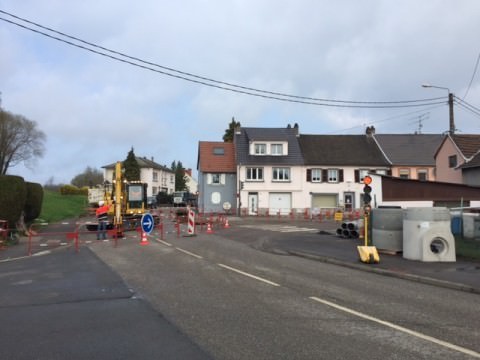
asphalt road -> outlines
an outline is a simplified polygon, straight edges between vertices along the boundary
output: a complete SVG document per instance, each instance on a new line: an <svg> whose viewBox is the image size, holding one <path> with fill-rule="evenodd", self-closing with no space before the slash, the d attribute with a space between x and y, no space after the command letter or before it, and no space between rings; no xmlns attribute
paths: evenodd
<svg viewBox="0 0 480 360"><path fill-rule="evenodd" d="M149 302L151 306L207 353L218 359L466 359L480 358L480 304L478 295L379 275L274 252L264 251L262 244L267 244L273 235L278 240L278 235L271 231L263 231L257 227L236 232L238 239L224 237L221 232L193 237L172 237L165 242L151 238L149 246L140 246L137 240L124 240L117 248L105 243L94 244L90 247L106 264L119 274L134 292ZM296 236L293 231L285 235L291 238Z"/></svg>
<svg viewBox="0 0 480 360"><path fill-rule="evenodd" d="M35 360L137 359L211 359L208 355L160 314L146 301L125 285L124 281L84 246L78 254L71 248L60 248L47 255L0 262L0 358L8 360Z"/></svg>

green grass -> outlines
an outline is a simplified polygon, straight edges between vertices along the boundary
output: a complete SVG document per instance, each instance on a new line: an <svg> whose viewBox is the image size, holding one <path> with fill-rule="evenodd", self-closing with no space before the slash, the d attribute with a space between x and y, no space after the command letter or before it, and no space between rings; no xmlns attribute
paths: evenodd
<svg viewBox="0 0 480 360"><path fill-rule="evenodd" d="M42 221L50 223L58 222L65 219L76 218L86 214L86 210L88 203L87 195L62 195L58 192L46 190L45 189L41 213L37 221Z"/></svg>
<svg viewBox="0 0 480 360"><path fill-rule="evenodd" d="M460 236L455 236L456 254L457 256L462 257L467 259L471 259L480 260L480 241L476 240L470 240L463 238Z"/></svg>

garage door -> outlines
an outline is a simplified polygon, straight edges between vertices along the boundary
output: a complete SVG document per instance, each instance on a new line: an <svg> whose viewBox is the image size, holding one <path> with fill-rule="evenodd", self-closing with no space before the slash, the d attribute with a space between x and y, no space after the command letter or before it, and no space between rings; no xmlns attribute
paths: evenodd
<svg viewBox="0 0 480 360"><path fill-rule="evenodd" d="M288 215L291 210L291 193L269 193L269 211L271 215L276 215L280 211L280 215Z"/></svg>
<svg viewBox="0 0 480 360"><path fill-rule="evenodd" d="M312 208L319 208L317 209L326 208L333 208L337 207L337 194L313 194L312 197Z"/></svg>

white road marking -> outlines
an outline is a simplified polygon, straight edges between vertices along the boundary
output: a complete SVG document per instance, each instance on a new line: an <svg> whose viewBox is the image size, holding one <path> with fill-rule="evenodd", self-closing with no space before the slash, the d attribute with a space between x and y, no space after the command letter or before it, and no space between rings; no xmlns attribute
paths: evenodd
<svg viewBox="0 0 480 360"><path fill-rule="evenodd" d="M453 350L478 358L480 358L480 353L474 351L439 339L435 338L401 326L397 325L393 323L376 318L354 310L331 302L317 297L312 296L310 299L348 313L359 317L391 328L408 334L433 343L447 348Z"/></svg>
<svg viewBox="0 0 480 360"><path fill-rule="evenodd" d="M170 247L173 245L165 241L158 239L156 239L156 241Z"/></svg>
<svg viewBox="0 0 480 360"><path fill-rule="evenodd" d="M178 247L176 247L177 250L182 252L186 254L194 257L198 259L203 259L203 257L199 255L193 253Z"/></svg>
<svg viewBox="0 0 480 360"><path fill-rule="evenodd" d="M279 232L287 233L294 232L316 232L319 230L315 228L300 227L285 225L272 224L270 225L260 225L262 226L254 225L239 225L239 228L240 227L265 230Z"/></svg>
<svg viewBox="0 0 480 360"><path fill-rule="evenodd" d="M263 278L247 273L235 268L230 267L226 265L222 264L219 263L218 266L235 272L248 277L258 280L273 286L281 286L278 284Z"/></svg>

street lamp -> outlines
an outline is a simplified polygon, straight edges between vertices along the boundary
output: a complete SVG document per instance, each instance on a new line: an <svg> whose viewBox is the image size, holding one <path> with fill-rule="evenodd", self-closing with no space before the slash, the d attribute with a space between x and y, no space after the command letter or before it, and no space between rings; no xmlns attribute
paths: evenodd
<svg viewBox="0 0 480 360"><path fill-rule="evenodd" d="M450 135L453 135L455 131L454 118L454 111L453 107L454 101L454 96L447 87L436 86L429 84L422 84L421 86L425 88L434 88L446 90L448 91L448 95L449 115L449 131Z"/></svg>

